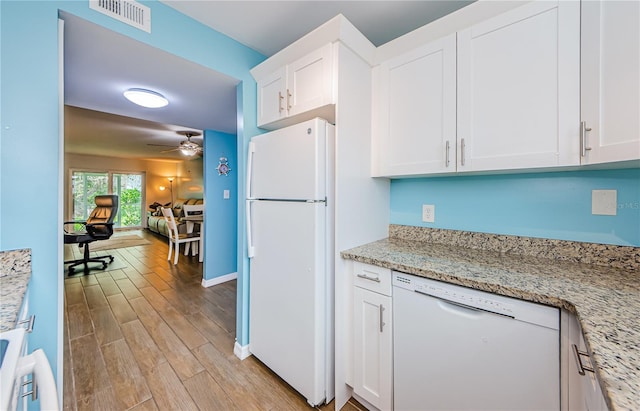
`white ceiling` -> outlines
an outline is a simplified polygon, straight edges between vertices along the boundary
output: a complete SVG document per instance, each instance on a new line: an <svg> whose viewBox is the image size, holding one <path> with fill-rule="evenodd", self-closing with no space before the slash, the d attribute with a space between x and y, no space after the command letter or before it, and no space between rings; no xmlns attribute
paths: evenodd
<svg viewBox="0 0 640 411"><path fill-rule="evenodd" d="M471 3L473 1L442 0L410 0L386 1L382 0L320 1L307 0L303 1L214 1L192 0L160 0L169 6L267 56L271 56L306 34L337 15L342 14L368 38L374 45L379 46Z"/></svg>
<svg viewBox="0 0 640 411"><path fill-rule="evenodd" d="M160 153L171 147L149 146L155 144L174 146L185 139L175 131L212 129L230 133L236 133L236 90L237 80L142 43L71 15L62 14L65 24L65 105L65 151L69 153L156 159L181 158L178 152ZM344 14L376 47L466 5L472 1L435 0L421 1L250 1L161 0L166 4L204 24L268 56L275 53L338 14ZM130 87L150 88L161 93L171 101L167 107L159 109L143 109L124 99L121 92ZM201 145L202 137L192 139Z"/></svg>

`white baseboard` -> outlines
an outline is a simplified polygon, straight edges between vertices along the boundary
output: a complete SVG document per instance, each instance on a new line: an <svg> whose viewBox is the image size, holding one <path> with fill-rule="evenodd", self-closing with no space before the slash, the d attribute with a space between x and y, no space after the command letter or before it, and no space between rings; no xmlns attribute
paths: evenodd
<svg viewBox="0 0 640 411"><path fill-rule="evenodd" d="M206 280L203 278L201 285L206 288L220 284L229 281L236 279L237 279L237 272L236 272L224 275L210 279Z"/></svg>
<svg viewBox="0 0 640 411"><path fill-rule="evenodd" d="M249 349L249 345L242 346L236 341L234 345L234 354L241 360L243 360L252 354L250 352Z"/></svg>

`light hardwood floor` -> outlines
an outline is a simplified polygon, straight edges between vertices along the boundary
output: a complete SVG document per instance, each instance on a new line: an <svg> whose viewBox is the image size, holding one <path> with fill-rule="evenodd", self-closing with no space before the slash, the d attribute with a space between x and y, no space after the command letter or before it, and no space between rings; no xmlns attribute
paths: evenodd
<svg viewBox="0 0 640 411"><path fill-rule="evenodd" d="M95 252L100 255L113 254L116 260L104 271L96 270L85 276L80 269L75 276L65 277L64 364L64 410L311 410L305 399L253 356L241 361L233 353L235 329L236 282L232 281L209 288L201 287L202 265L196 258L181 255L177 267L167 261L168 246L165 239L145 231L134 231L151 242L147 245ZM78 246L65 246L65 259L77 258ZM357 411L362 406L351 400L341 411ZM331 403L318 409L325 411L334 409Z"/></svg>

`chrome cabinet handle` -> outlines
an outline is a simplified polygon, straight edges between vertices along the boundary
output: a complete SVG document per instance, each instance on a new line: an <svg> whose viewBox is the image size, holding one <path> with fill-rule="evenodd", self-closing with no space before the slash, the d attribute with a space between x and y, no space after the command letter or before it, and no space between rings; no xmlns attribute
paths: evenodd
<svg viewBox="0 0 640 411"><path fill-rule="evenodd" d="M291 99L292 95L289 89L287 89L287 111L290 111L292 107L291 104Z"/></svg>
<svg viewBox="0 0 640 411"><path fill-rule="evenodd" d="M461 166L464 166L465 164L465 151L466 147L465 140L463 137L461 140Z"/></svg>
<svg viewBox="0 0 640 411"><path fill-rule="evenodd" d="M31 379L26 381L22 383L23 391L22 395L20 396L23 398L30 396L32 401L36 401L38 398L38 387L35 379ZM31 390L29 391L28 392L26 387L31 384Z"/></svg>
<svg viewBox="0 0 640 411"><path fill-rule="evenodd" d="M30 333L33 331L35 319L35 315L31 315L29 318L24 320L18 321L18 324L21 325L28 324L26 328L26 333Z"/></svg>
<svg viewBox="0 0 640 411"><path fill-rule="evenodd" d="M587 146L587 132L592 131L592 128L588 128L586 125L586 121L582 121L581 123L580 130L580 141L581 157L585 157L588 151L592 150L592 148Z"/></svg>
<svg viewBox="0 0 640 411"><path fill-rule="evenodd" d="M450 161L450 143L447 139L445 147L445 167L449 167Z"/></svg>
<svg viewBox="0 0 640 411"><path fill-rule="evenodd" d="M587 366L582 362L582 358L583 356L589 358L590 358L589 354L587 352L579 350L576 344L572 344L572 346L578 369L578 373L581 375L585 375L585 371L587 371L593 373L595 372L592 366Z"/></svg>
<svg viewBox="0 0 640 411"><path fill-rule="evenodd" d="M383 328L385 324L383 321L383 311L385 310L382 304L380 304L379 307L379 317L380 333L383 333Z"/></svg>
<svg viewBox="0 0 640 411"><path fill-rule="evenodd" d="M281 92L280 90L278 93L278 101L279 113L282 114L282 112L284 109L283 105L282 105L284 97Z"/></svg>
<svg viewBox="0 0 640 411"><path fill-rule="evenodd" d="M376 277L370 277L366 275L362 274L357 274L357 277L368 280L380 283L380 279Z"/></svg>

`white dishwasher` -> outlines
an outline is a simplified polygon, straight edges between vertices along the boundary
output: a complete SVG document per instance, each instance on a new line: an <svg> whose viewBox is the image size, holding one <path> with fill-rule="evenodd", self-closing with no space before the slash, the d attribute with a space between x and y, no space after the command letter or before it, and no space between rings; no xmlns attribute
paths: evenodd
<svg viewBox="0 0 640 411"><path fill-rule="evenodd" d="M393 276L394 376L394 411L449 410L526 410L547 411L560 409L560 362L559 309L397 272Z"/></svg>

